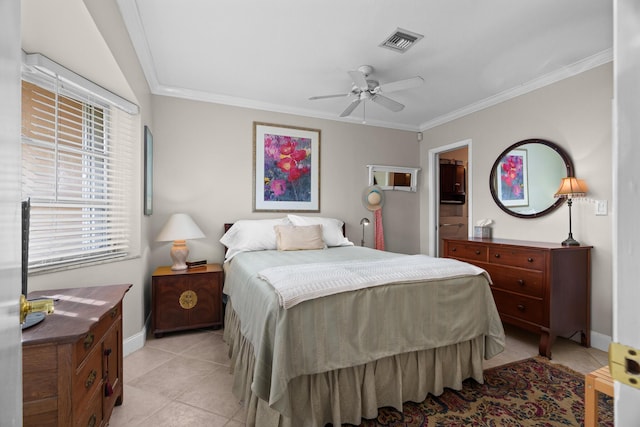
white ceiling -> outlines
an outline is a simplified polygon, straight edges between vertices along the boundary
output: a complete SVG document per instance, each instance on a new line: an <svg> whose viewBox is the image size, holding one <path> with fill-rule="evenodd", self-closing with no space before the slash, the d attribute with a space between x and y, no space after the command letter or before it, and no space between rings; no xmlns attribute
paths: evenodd
<svg viewBox="0 0 640 427"><path fill-rule="evenodd" d="M606 0L234 0L117 0L128 30L153 93L252 108L361 123L364 115L363 103L346 119L338 117L352 99L347 97L310 101L309 96L348 93L353 84L347 72L366 63L376 68L371 77L383 83L418 76L426 81L420 88L387 94L392 99L407 105L403 111L395 113L369 101L365 102L367 124L410 130L423 130L605 63L612 59L613 29L612 1ZM425 36L406 53L398 53L378 46L399 27Z"/></svg>

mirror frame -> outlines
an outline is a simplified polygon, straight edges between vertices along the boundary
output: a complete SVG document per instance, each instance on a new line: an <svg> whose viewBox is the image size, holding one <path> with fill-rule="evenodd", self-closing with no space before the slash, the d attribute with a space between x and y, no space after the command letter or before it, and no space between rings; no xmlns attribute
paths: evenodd
<svg viewBox="0 0 640 427"><path fill-rule="evenodd" d="M382 172L395 173L410 174L411 177L409 186L390 186L378 185L383 190L395 190L412 192L416 192L418 183L417 180L418 171L420 171L420 168L379 165L367 165L368 171L368 181L370 186L374 184L374 176L375 172Z"/></svg>
<svg viewBox="0 0 640 427"><path fill-rule="evenodd" d="M560 207L565 202L565 198L559 198L550 206L544 210L533 214L523 214L511 210L500 201L494 184L496 181L496 171L503 157L513 150L525 144L543 144L554 150L561 158L566 168L566 176L574 176L574 167L571 159L567 153L558 145L550 141L542 139L527 139L515 143L504 150L497 158L492 167L489 179L489 185L491 194L495 202L503 211L512 216L525 219L532 218L537 218L548 214Z"/></svg>

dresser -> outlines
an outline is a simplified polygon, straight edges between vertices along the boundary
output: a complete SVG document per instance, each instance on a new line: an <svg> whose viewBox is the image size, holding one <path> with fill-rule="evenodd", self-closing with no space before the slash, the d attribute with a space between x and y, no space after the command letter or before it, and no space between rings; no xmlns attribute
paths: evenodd
<svg viewBox="0 0 640 427"><path fill-rule="evenodd" d="M540 334L539 354L551 358L551 347L557 336L572 337L579 332L582 345L590 347L590 256L591 246L563 246L559 244L501 239L444 239L444 256L457 259L479 266L488 272L492 280L492 293L499 313L503 322Z"/></svg>
<svg viewBox="0 0 640 427"><path fill-rule="evenodd" d="M153 332L156 337L162 337L164 333L176 331L208 327L223 327L223 306L222 301L223 271L220 264L208 264L185 270L173 271L169 266L159 267L154 271L152 278L152 314Z"/></svg>
<svg viewBox="0 0 640 427"><path fill-rule="evenodd" d="M28 295L29 299L50 298L54 300L54 313L48 316L40 323L22 332L23 371L23 426L106 426L115 405L121 405L123 397L122 301L131 284L104 286L32 292Z"/></svg>

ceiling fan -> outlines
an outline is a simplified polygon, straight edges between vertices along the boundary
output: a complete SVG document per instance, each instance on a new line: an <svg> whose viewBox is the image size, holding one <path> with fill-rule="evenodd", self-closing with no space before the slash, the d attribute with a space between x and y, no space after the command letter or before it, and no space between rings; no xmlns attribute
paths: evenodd
<svg viewBox="0 0 640 427"><path fill-rule="evenodd" d="M351 114L360 103L365 100L370 100L394 112L399 112L406 106L381 94L410 89L417 87L424 83L424 79L419 76L387 83L381 85L377 80L368 80L367 78L374 70L372 66L368 65L364 65L356 69L348 72L353 81L353 85L351 89L348 93L310 97L309 100L314 100L341 97L354 97L354 99L340 115L340 117L345 117Z"/></svg>

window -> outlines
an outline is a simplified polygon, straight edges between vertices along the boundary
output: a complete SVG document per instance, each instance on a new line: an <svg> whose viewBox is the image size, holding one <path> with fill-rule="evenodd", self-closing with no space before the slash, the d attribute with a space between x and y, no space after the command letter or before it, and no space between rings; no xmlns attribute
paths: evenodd
<svg viewBox="0 0 640 427"><path fill-rule="evenodd" d="M45 61L46 68L25 64L22 85L22 196L31 200L29 259L29 271L47 270L126 257L130 254L132 226L139 208L135 202L135 186L138 180L133 178L134 136L136 129L134 115L106 99L102 89L38 54L37 59Z"/></svg>

